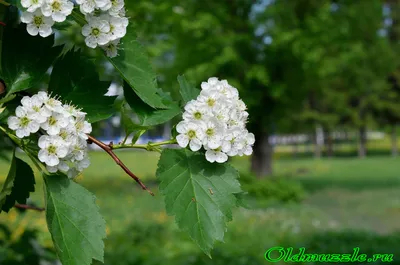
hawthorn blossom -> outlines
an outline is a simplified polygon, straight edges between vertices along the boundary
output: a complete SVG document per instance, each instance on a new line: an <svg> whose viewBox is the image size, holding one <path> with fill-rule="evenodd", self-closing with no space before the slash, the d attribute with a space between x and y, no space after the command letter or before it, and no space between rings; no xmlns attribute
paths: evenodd
<svg viewBox="0 0 400 265"><path fill-rule="evenodd" d="M57 166L60 162L60 158L63 158L67 156L68 152L68 147L62 139L61 137L57 136L50 136L44 135L39 138L38 145L41 149L38 154L38 156L39 160L49 166Z"/></svg>
<svg viewBox="0 0 400 265"><path fill-rule="evenodd" d="M32 13L27 11L28 12L23 12L21 16L21 20L22 22L27 24L27 31L30 35L35 36L39 34L39 35L43 37L47 37L53 33L52 27L54 24L53 18L44 16L40 9L38 9Z"/></svg>
<svg viewBox="0 0 400 265"><path fill-rule="evenodd" d="M28 113L22 106L18 106L16 109L16 116L10 116L8 119L8 125L10 129L15 131L17 136L17 137L22 138L29 136L31 133L35 133L39 130L40 126L38 122L28 117Z"/></svg>
<svg viewBox="0 0 400 265"><path fill-rule="evenodd" d="M190 141L189 130L191 135L200 133L202 137L194 141L196 145L193 151L197 151L203 147L206 151L205 156L208 161L212 163L223 163L227 161L229 156L236 156L251 155L253 146L255 141L253 134L247 131L246 126L248 115L247 108L244 102L239 98L239 94L237 89L229 84L226 80L220 80L216 77L212 77L206 82L202 82L200 95L194 100L188 102L184 108L183 119L176 127L179 134L176 138L178 144L182 147L187 147ZM190 131L187 127L189 123L191 127Z"/></svg>
<svg viewBox="0 0 400 265"><path fill-rule="evenodd" d="M41 128L45 130L46 130L49 135L55 135L59 134L62 128L66 128L69 124L69 120L63 115L59 113L53 113L45 122L41 124Z"/></svg>
<svg viewBox="0 0 400 265"><path fill-rule="evenodd" d="M99 45L106 45L110 40L109 33L110 29L110 25L108 21L107 20L103 20L97 17L92 16L88 16L88 24L84 25L82 29L82 34L86 37L85 40L86 45L91 48L95 48Z"/></svg>
<svg viewBox="0 0 400 265"><path fill-rule="evenodd" d="M191 150L194 151L198 151L202 146L202 141L205 135L204 132L204 128L194 123L188 122L180 122L177 126L176 128L178 133L180 133L176 138L176 139L178 143L181 147L185 147L189 145Z"/></svg>
<svg viewBox="0 0 400 265"><path fill-rule="evenodd" d="M65 21L67 16L71 14L73 9L73 4L71 1L65 0L43 0L45 1L41 8L42 13L47 17L51 17L55 22L61 22Z"/></svg>
<svg viewBox="0 0 400 265"><path fill-rule="evenodd" d="M35 11L41 7L44 1L45 0L21 0L21 5L28 10L26 11L31 13Z"/></svg>

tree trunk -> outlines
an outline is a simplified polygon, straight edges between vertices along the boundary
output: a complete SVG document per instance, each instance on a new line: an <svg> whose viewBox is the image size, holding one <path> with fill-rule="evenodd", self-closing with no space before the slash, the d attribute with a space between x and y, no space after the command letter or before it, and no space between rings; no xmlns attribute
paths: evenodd
<svg viewBox="0 0 400 265"><path fill-rule="evenodd" d="M256 135L256 141L253 150L253 154L251 160L251 168L252 172L256 174L260 178L267 176L272 174L272 166L273 146L268 142L269 136L267 133L262 135Z"/></svg>
<svg viewBox="0 0 400 265"><path fill-rule="evenodd" d="M314 158L318 158L317 159L321 158L321 146L323 145L324 139L324 134L321 126L316 126L316 128L314 136Z"/></svg>
<svg viewBox="0 0 400 265"><path fill-rule="evenodd" d="M366 156L367 148L366 150L367 138L367 133L366 128L367 127L363 126L359 128L359 141L358 154L359 158L365 158Z"/></svg>
<svg viewBox="0 0 400 265"><path fill-rule="evenodd" d="M391 147L392 145L391 152L393 157L397 157L398 155L397 138L397 126L396 124L392 126L391 139Z"/></svg>

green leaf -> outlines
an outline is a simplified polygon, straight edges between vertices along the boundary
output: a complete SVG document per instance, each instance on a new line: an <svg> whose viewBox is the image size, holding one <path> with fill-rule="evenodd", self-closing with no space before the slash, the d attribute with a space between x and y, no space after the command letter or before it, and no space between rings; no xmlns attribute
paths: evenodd
<svg viewBox="0 0 400 265"><path fill-rule="evenodd" d="M16 163L15 150L14 148L13 152L11 164L7 177L0 192L0 213L3 206L6 201L7 197L12 193L13 185L14 187L14 182L16 175Z"/></svg>
<svg viewBox="0 0 400 265"><path fill-rule="evenodd" d="M49 85L49 90L60 97L65 102L72 101L73 104L83 109L83 111L87 113L87 118L91 123L109 118L115 111L113 105L115 97L103 96L107 93L110 83L99 80L99 76L95 69L95 65L86 57L79 52L70 51L64 57L58 60L54 66Z"/></svg>
<svg viewBox="0 0 400 265"><path fill-rule="evenodd" d="M98 207L95 202L95 196L80 185L70 180L65 175L56 175L52 175L44 176L46 191L46 217L49 230L51 234L58 255L63 265L87 265L91 264L93 259L103 262L104 248L103 240L106 236L105 230L106 230L105 222L99 212Z"/></svg>
<svg viewBox="0 0 400 265"><path fill-rule="evenodd" d="M174 215L178 226L189 233L191 237L208 256L216 240L223 241L224 233L226 229L226 223L232 219L232 208L238 206L237 198L234 194L242 193L238 179L239 176L236 170L227 164L213 164L206 161L204 154L191 152L185 149L165 149L162 153L158 166L156 175L161 182L159 187L161 192L165 197L166 210L169 215Z"/></svg>
<svg viewBox="0 0 400 265"><path fill-rule="evenodd" d="M140 125L145 126L152 126L164 123L170 120L174 117L181 113L181 110L179 106L169 98L167 94L163 94L163 103L168 109L155 109L151 107L144 102L130 89L128 85L124 84L124 94L125 98L129 105L138 117L140 121Z"/></svg>
<svg viewBox="0 0 400 265"><path fill-rule="evenodd" d="M34 173L30 166L25 162L14 155L12 162L12 164L9 175L7 178L10 177L10 179L14 178L12 189L10 194L5 197L5 201L0 210L1 211L9 212L9 211L15 204L17 202L21 204L25 204L30 195L30 192L35 192L35 180ZM0 194L0 205L2 200ZM13 173L12 170L16 170ZM10 175L15 175L11 177ZM12 167L15 166L15 168Z"/></svg>
<svg viewBox="0 0 400 265"><path fill-rule="evenodd" d="M154 108L163 108L167 107L162 103L162 97L157 92L157 85L156 76L152 68L143 46L137 41L137 37L133 27L129 25L127 32L120 46L120 51L118 57L110 58L107 57L128 84L144 103Z"/></svg>
<svg viewBox="0 0 400 265"><path fill-rule="evenodd" d="M196 99L199 94L200 94L200 90L191 85L186 79L184 75L182 75L177 77L177 79L180 85L180 93L185 104L191 100Z"/></svg>
<svg viewBox="0 0 400 265"><path fill-rule="evenodd" d="M0 109L0 123L6 123L7 120L9 115L10 115L9 111L6 109L5 109L1 111Z"/></svg>
<svg viewBox="0 0 400 265"><path fill-rule="evenodd" d="M127 103L125 102L126 101L122 102L120 109L121 113L121 118L122 122L126 135L129 135L137 131L145 131L149 129L149 127L139 125L135 123L132 119L132 111L127 107Z"/></svg>
<svg viewBox="0 0 400 265"><path fill-rule="evenodd" d="M0 75L4 80L7 86L8 91L7 95L20 91L26 90L33 87L37 86L44 76L49 68L60 54L62 47L53 47L54 41L54 37L43 38L39 36L34 37L29 35L26 31L26 27L21 24L17 29L10 26L6 27L3 34L1 69Z"/></svg>

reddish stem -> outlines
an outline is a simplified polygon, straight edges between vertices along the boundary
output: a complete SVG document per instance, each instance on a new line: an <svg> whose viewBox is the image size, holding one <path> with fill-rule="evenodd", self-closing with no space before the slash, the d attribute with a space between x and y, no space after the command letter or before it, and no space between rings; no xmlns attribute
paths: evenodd
<svg viewBox="0 0 400 265"><path fill-rule="evenodd" d="M43 208L38 207L30 205L20 204L15 204L14 207L16 208L28 210L33 210L41 212L46 210Z"/></svg>
<svg viewBox="0 0 400 265"><path fill-rule="evenodd" d="M128 169L125 165L112 150L112 142L108 145L98 140L92 136L88 134L88 143L93 143L100 147L101 148L111 156L116 163L118 165L133 179L143 188L141 189L148 191L154 197L154 193L150 191L136 175Z"/></svg>

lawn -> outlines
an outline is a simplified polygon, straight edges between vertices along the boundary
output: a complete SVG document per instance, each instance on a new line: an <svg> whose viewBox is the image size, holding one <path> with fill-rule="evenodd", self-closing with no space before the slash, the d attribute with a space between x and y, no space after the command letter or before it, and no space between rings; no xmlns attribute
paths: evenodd
<svg viewBox="0 0 400 265"><path fill-rule="evenodd" d="M237 209L234 214L234 221L229 224L224 244L218 244L211 261L198 250L185 233L181 233L176 229L173 218L166 215L163 209L163 201L155 185L154 176L158 157L156 153L134 152L121 152L121 157L132 171L149 183L156 194L154 198L138 188L135 182L131 179L103 153L93 152L91 166L78 181L97 196L100 209L106 220L108 237L106 241L106 264L179 264L264 264L263 255L268 248L278 245L293 246L303 246L320 251L331 253L344 244L339 250L350 253L353 247L370 248L365 250L369 253L397 251L399 258L400 240L394 233L400 230L400 158L374 157L361 160L354 158L338 158L315 160L310 158L298 159L278 159L275 164L275 176L293 179L302 183L307 192L305 200L299 204L275 204L266 208L248 209ZM28 227L34 227L43 232L39 237L42 244L51 245L43 213L30 212L25 215L19 215L13 209L9 215L0 214L0 222L4 221L15 229L14 237L18 237ZM40 205L43 205L41 180L37 177L37 191L31 198ZM232 162L242 171L248 169L249 163L248 159L237 159ZM5 177L8 170L6 162L0 162L0 183Z"/></svg>

